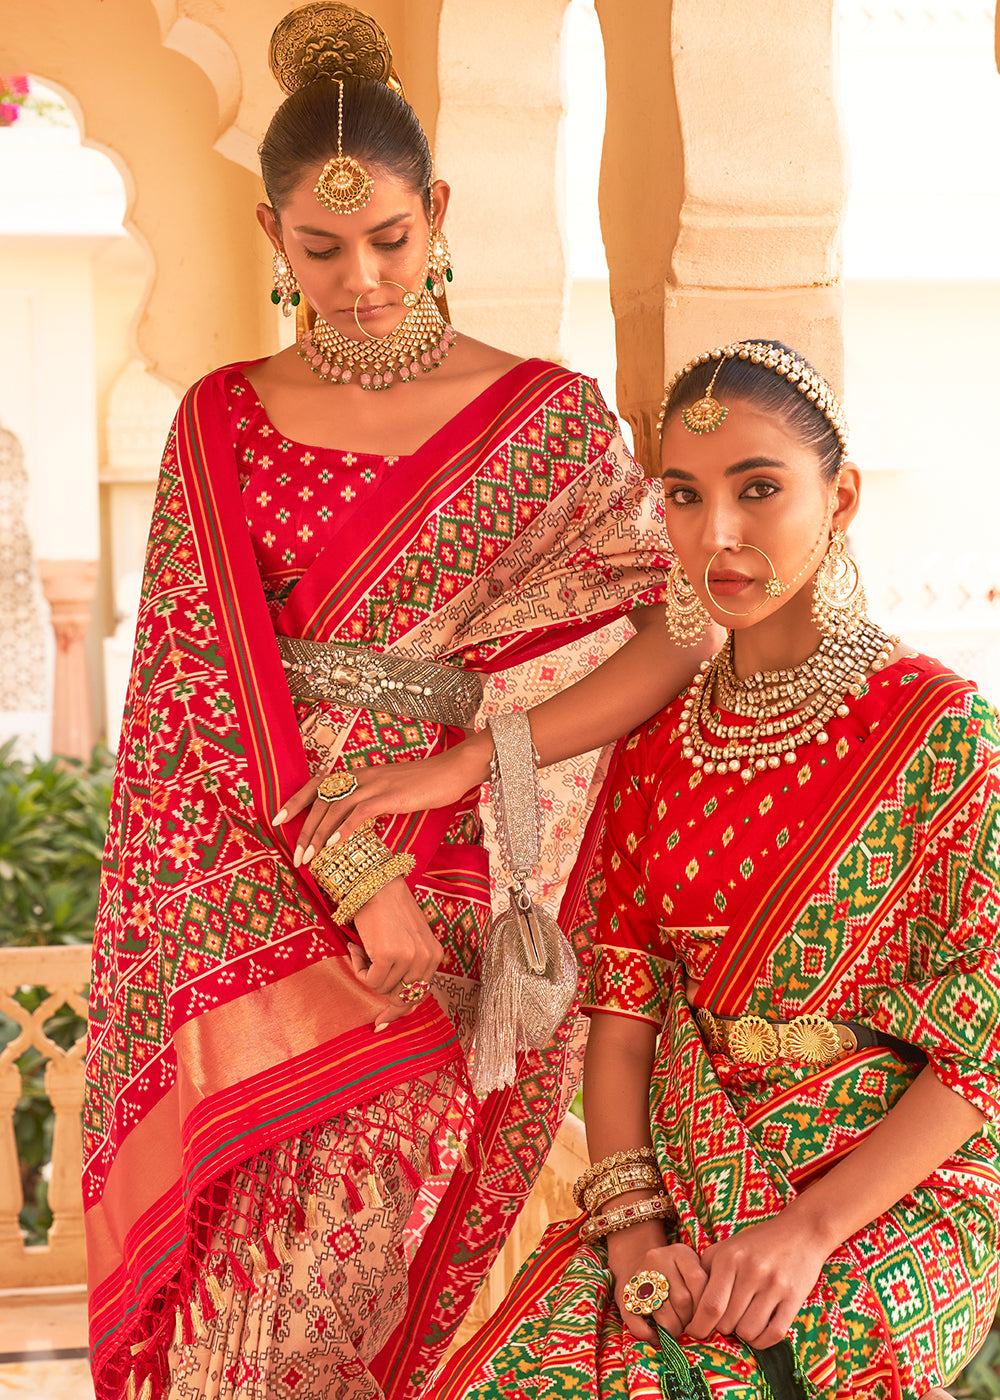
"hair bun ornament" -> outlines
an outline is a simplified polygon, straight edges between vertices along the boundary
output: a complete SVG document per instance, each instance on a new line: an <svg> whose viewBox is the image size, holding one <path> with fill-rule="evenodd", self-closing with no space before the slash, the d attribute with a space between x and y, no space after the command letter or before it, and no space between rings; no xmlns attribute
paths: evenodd
<svg viewBox="0 0 1000 1400"><path fill-rule="evenodd" d="M291 11L277 25L272 35L269 48L269 67L283 91L290 95L318 78L339 79L357 77L385 83L403 96L403 89L392 67L392 54L386 35L374 19L352 6L331 0L315 0Z"/></svg>

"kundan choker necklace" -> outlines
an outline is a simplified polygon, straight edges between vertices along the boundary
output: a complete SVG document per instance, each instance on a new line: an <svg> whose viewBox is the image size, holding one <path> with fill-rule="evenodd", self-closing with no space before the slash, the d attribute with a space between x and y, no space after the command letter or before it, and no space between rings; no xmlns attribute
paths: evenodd
<svg viewBox="0 0 1000 1400"><path fill-rule="evenodd" d="M359 383L362 388L376 390L388 388L396 381L405 382L434 369L443 361L457 338L454 329L445 321L432 294L425 290L418 298L412 292L404 292L404 302L410 309L396 328L385 336L356 340L346 337L320 318L298 343L298 353L319 377L332 383Z"/></svg>
<svg viewBox="0 0 1000 1400"><path fill-rule="evenodd" d="M758 672L740 681L733 668L733 633L711 661L703 663L684 703L679 727L684 757L706 773L738 772L746 783L757 773L795 762L798 750L813 741L822 746L830 740L825 726L834 715L845 717L849 712L845 697L861 695L867 672L883 670L900 638L890 635L866 618L859 627L843 640L824 635L817 651L797 667L769 672ZM724 719L715 705L721 705L745 722Z"/></svg>

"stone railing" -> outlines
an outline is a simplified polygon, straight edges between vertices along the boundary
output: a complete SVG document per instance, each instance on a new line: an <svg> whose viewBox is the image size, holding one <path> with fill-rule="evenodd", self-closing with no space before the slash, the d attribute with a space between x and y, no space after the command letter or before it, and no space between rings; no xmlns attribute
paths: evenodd
<svg viewBox="0 0 1000 1400"><path fill-rule="evenodd" d="M83 1036L67 1052L51 1040L43 1024L64 1005L86 1018L86 988L90 973L90 948L84 945L0 949L0 1010L21 1028L0 1055L0 1289L48 1288L85 1282L85 1263L81 1177L82 1151L81 1111L84 1091ZM47 1060L44 1077L45 1090L54 1110L51 1169L47 1198L54 1217L46 1246L25 1247L18 1220L24 1197L14 1129L14 1111L21 1093L21 1079L16 1060L33 1047ZM34 1011L27 1011L14 996L19 987L44 987L49 993Z"/></svg>
<svg viewBox="0 0 1000 1400"><path fill-rule="evenodd" d="M83 945L0 949L0 1009L20 1026L20 1032L0 1054L0 1290L79 1284L86 1280L81 1183L84 1036L65 1052L46 1034L43 1023L65 1005L86 1017L85 991L90 971L90 948ZM571 1195L572 1183L588 1163L583 1124L571 1114L566 1120L538 1182L458 1337L462 1341L498 1307L523 1259L532 1251L549 1222L577 1214ZM46 1246L25 1247L17 1219L24 1200L12 1117L22 1089L16 1060L32 1046L47 1060L44 1083L55 1113L48 1199L54 1217ZM49 994L32 1013L14 998L18 987L43 986Z"/></svg>

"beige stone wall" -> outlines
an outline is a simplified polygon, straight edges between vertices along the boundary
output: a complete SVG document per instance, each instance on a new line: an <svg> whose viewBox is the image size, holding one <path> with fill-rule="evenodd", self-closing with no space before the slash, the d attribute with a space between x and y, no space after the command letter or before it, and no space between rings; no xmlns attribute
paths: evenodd
<svg viewBox="0 0 1000 1400"><path fill-rule="evenodd" d="M695 353L728 340L753 335L778 336L811 355L836 383L842 379L839 276L839 235L846 195L846 173L836 96L833 0L803 6L788 0L763 6L748 0L597 0L607 57L608 111L601 189L601 212L617 327L619 405L635 428L637 453L648 468L655 463L653 425L665 378Z"/></svg>

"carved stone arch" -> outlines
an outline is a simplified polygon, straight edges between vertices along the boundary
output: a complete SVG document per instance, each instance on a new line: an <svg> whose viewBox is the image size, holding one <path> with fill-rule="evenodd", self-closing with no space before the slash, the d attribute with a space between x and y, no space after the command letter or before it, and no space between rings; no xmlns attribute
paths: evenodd
<svg viewBox="0 0 1000 1400"><path fill-rule="evenodd" d="M64 94L79 117L84 141L109 155L124 177L128 198L125 225L149 251L152 264L146 296L134 330L138 352L152 371L175 387L182 387L216 365L276 349L276 325L269 297L269 257L253 215L260 184L251 172L219 153L215 144L232 108L235 75L217 35L213 41L176 22L169 29L185 47L201 54L198 62L163 43L162 27L168 0L105 0L99 7L67 6L56 0L37 0L7 12L0 38L0 72L33 72Z"/></svg>

